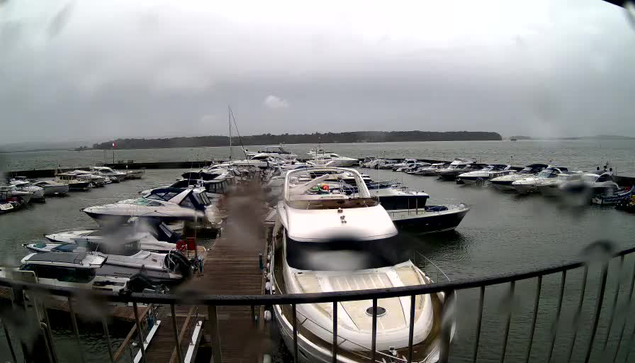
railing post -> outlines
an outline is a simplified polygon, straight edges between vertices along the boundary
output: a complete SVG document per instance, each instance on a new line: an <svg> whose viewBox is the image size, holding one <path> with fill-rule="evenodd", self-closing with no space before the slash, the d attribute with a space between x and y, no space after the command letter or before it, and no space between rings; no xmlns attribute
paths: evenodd
<svg viewBox="0 0 635 363"><path fill-rule="evenodd" d="M299 361L298 354L298 337L297 316L297 308L296 303L292 304L293 334L293 346L294 362L298 362Z"/></svg>
<svg viewBox="0 0 635 363"><path fill-rule="evenodd" d="M183 363L183 359L182 354L179 337L177 323L175 308L174 304L170 304L171 313L172 317L173 332L175 340L176 350L178 361L179 363Z"/></svg>
<svg viewBox="0 0 635 363"><path fill-rule="evenodd" d="M531 331L529 339L529 344L528 348L525 362L529 362L530 357L532 348L536 325L538 312L540 301L542 282L543 277L541 274L537 279L537 288L535 300L534 304L534 308L532 320L532 324Z"/></svg>
<svg viewBox="0 0 635 363"><path fill-rule="evenodd" d="M615 314L620 291L621 279L624 262L624 254L620 258L619 272L617 276L617 288L614 297L611 312L611 316L607 330L606 337L604 341L602 351L606 351L608 341L610 336L610 334L614 321Z"/></svg>
<svg viewBox="0 0 635 363"><path fill-rule="evenodd" d="M104 333L106 337L106 342L110 359L111 362L114 363L114 357L112 349L112 345L109 333L108 324L108 323L105 317L102 318L102 323L104 331Z"/></svg>
<svg viewBox="0 0 635 363"><path fill-rule="evenodd" d="M68 299L69 312L71 319L72 327L74 332L78 347L78 351L80 356L81 361L84 362L84 356L82 352L81 340L80 338L78 326L75 313L74 310L71 296L69 296Z"/></svg>
<svg viewBox="0 0 635 363"><path fill-rule="evenodd" d="M441 336L440 349L440 356L439 363L445 363L449 361L450 344L451 340L452 329L454 324L453 313L453 307L455 296L455 290L447 290L443 292L445 296L442 308Z"/></svg>
<svg viewBox="0 0 635 363"><path fill-rule="evenodd" d="M409 332L408 355L408 361L412 363L413 352L414 330L414 321L416 306L416 295L411 295L410 303L409 320Z"/></svg>
<svg viewBox="0 0 635 363"><path fill-rule="evenodd" d="M633 267L633 271L631 283L628 296L628 300L625 307L626 311L630 310L630 307L632 302L632 298L633 292L635 288L635 264ZM628 318L626 314L621 330L618 340L618 345L617 345L613 359L615 361L619 352L619 351L625 330ZM628 347L632 347L632 335L630 340L629 338L629 343Z"/></svg>
<svg viewBox="0 0 635 363"><path fill-rule="evenodd" d="M572 343L570 347L566 361L569 362L573 353L574 347L576 342L577 334L579 327L579 323L581 311L585 296L587 283L588 273L588 264L585 264L584 269L582 285L582 288L579 301L576 312L574 316L574 325L573 323L574 330Z"/></svg>
<svg viewBox="0 0 635 363"><path fill-rule="evenodd" d="M477 361L481 330L482 322L483 311L483 307L485 291L485 286L481 286L480 289L478 309L478 317L476 331L475 346L474 344L473 362L475 363Z"/></svg>
<svg viewBox="0 0 635 363"><path fill-rule="evenodd" d="M333 333L332 354L332 361L333 363L337 363L337 338L338 316L338 303L337 301L333 301Z"/></svg>
<svg viewBox="0 0 635 363"><path fill-rule="evenodd" d="M45 302L40 302L41 306L44 320L44 335L46 340L48 344L48 348L50 356L51 363L57 363L57 356L54 344L51 326L50 321L48 314L48 310L44 303ZM34 303L37 304L37 302Z"/></svg>
<svg viewBox="0 0 635 363"><path fill-rule="evenodd" d="M590 339L588 345L585 359L585 363L589 362L592 351L592 347L597 330L601 312L606 285L607 277L609 262L607 261L603 263L600 289L598 295L598 300L596 306L594 321L592 327Z"/></svg>
<svg viewBox="0 0 635 363"><path fill-rule="evenodd" d="M377 300L375 297L372 301L372 305L373 313L372 317L371 348L371 363L375 363L376 354L377 322Z"/></svg>
<svg viewBox="0 0 635 363"><path fill-rule="evenodd" d="M135 320L135 323L137 328L138 340L139 340L142 357L143 363L147 363L147 359L144 344L145 340L142 328L140 322L138 311L138 307L136 301L133 301L133 308Z"/></svg>
<svg viewBox="0 0 635 363"><path fill-rule="evenodd" d="M566 279L567 272L565 269L562 273L558 303L558 306L554 322L551 329L552 333L552 338L549 350L549 354L546 362L550 363L552 357L558 330L559 326L560 316L562 308Z"/></svg>
<svg viewBox="0 0 635 363"><path fill-rule="evenodd" d="M210 305L208 308L208 318L210 325L210 331L212 342L212 363L222 363L221 345L221 341L219 333L218 321L217 314L217 307L214 305Z"/></svg>
<svg viewBox="0 0 635 363"><path fill-rule="evenodd" d="M503 348L500 359L501 363L504 362L505 358L508 339L511 322L511 319L513 307L513 301L515 293L515 279L510 284L510 288L508 293L509 299L509 312L507 316L506 326L504 336L503 344Z"/></svg>

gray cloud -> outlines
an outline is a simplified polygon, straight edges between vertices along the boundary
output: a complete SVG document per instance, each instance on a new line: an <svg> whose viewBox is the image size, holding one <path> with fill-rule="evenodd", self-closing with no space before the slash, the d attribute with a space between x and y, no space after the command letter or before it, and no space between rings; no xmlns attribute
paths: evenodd
<svg viewBox="0 0 635 363"><path fill-rule="evenodd" d="M243 134L359 130L490 130L509 135L561 136L606 133L635 135L631 96L635 87L635 34L621 9L599 1L510 1L403 2L398 5L387 2L322 2L310 5L288 1L268 2L197 3L105 1L46 1L10 1L0 4L0 111L3 129L0 142L33 141L96 140L131 136L150 137L227 133L227 104L231 104Z"/></svg>

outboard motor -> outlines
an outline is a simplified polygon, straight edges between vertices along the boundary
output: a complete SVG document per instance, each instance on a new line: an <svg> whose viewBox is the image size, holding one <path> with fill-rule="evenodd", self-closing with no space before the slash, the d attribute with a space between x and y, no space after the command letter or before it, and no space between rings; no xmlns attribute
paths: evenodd
<svg viewBox="0 0 635 363"><path fill-rule="evenodd" d="M155 287L151 279L148 278L144 273L138 273L132 276L131 276L126 286L125 290L128 292L140 293L147 289L155 290Z"/></svg>
<svg viewBox="0 0 635 363"><path fill-rule="evenodd" d="M191 262L179 251L173 250L168 253L165 258L165 265L168 270L175 273L180 273L184 280L188 279L192 276L193 272L193 267Z"/></svg>

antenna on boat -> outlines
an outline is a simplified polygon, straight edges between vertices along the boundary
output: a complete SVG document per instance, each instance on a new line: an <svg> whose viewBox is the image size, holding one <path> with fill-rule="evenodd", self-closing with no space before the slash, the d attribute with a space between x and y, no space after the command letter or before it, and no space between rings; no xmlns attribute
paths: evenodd
<svg viewBox="0 0 635 363"><path fill-rule="evenodd" d="M229 139L229 160L232 160L232 132L231 113L231 108L228 104L228 115Z"/></svg>

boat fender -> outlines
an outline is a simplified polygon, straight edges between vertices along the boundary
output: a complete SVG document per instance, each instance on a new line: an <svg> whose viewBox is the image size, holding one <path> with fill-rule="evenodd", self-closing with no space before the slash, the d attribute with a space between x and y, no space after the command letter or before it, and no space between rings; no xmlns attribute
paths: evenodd
<svg viewBox="0 0 635 363"><path fill-rule="evenodd" d="M270 355L269 354L265 354L264 353L262 362L265 363L271 363L272 361L272 359Z"/></svg>
<svg viewBox="0 0 635 363"><path fill-rule="evenodd" d="M445 300L445 293L443 292L439 292L438 295L440 301L442 304Z"/></svg>
<svg viewBox="0 0 635 363"><path fill-rule="evenodd" d="M265 285L265 291L267 292L271 292L271 282L267 281Z"/></svg>
<svg viewBox="0 0 635 363"><path fill-rule="evenodd" d="M271 293L274 294L275 294L276 290L276 289L275 285L272 285L271 288Z"/></svg>
<svg viewBox="0 0 635 363"><path fill-rule="evenodd" d="M266 270L269 270L270 268L270 263L267 263L266 266Z"/></svg>
<svg viewBox="0 0 635 363"><path fill-rule="evenodd" d="M264 313L264 317L265 321L269 322L269 320L270 322L272 317L271 315L271 311L269 310L265 310Z"/></svg>

